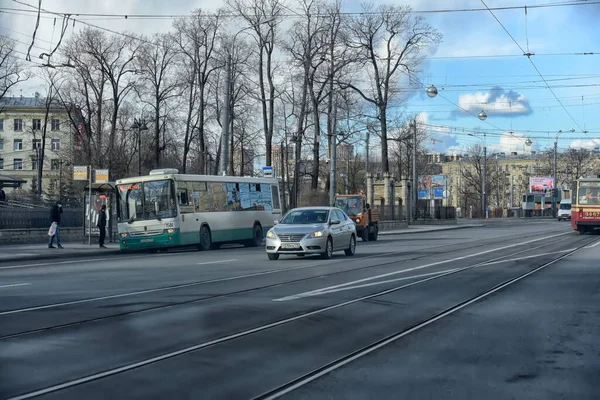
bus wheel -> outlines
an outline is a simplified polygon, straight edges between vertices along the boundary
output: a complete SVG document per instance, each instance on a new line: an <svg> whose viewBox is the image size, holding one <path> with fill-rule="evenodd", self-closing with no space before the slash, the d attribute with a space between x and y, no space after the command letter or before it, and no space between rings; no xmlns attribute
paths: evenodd
<svg viewBox="0 0 600 400"><path fill-rule="evenodd" d="M255 224L253 228L253 239L251 239L246 242L246 246L249 247L257 247L261 245L263 240L263 232L262 228L259 224Z"/></svg>
<svg viewBox="0 0 600 400"><path fill-rule="evenodd" d="M198 248L203 251L211 250L213 248L211 234L210 230L206 226L202 226L200 230L200 242Z"/></svg>

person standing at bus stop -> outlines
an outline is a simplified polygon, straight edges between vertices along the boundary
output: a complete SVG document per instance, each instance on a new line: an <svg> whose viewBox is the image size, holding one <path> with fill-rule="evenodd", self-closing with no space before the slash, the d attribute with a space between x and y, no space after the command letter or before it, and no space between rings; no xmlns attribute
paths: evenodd
<svg viewBox="0 0 600 400"><path fill-rule="evenodd" d="M63 211L61 203L57 202L52 208L50 214L51 223L56 225L55 228L54 234L50 236L48 246L50 248L54 248L53 243L54 239L56 238L57 247L61 249L63 248L60 242L59 229L61 221L61 215Z"/></svg>
<svg viewBox="0 0 600 400"><path fill-rule="evenodd" d="M99 213L98 217L98 221L97 225L99 229L99 247L102 248L107 248L104 244L106 235L107 217L106 212L106 206L107 205L103 204Z"/></svg>

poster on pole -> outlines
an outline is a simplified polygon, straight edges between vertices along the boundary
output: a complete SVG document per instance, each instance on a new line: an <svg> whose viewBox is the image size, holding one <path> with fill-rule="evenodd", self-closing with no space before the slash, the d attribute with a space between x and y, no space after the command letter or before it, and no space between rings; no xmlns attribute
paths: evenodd
<svg viewBox="0 0 600 400"><path fill-rule="evenodd" d="M88 179L88 167L86 166L74 166L73 169L73 180L83 181L87 181Z"/></svg>
<svg viewBox="0 0 600 400"><path fill-rule="evenodd" d="M433 199L443 199L447 198L447 194L448 180L445 175L431 175L431 189L433 192Z"/></svg>
<svg viewBox="0 0 600 400"><path fill-rule="evenodd" d="M109 170L107 169L97 169L95 173L95 182L98 183L108 183L109 181Z"/></svg>
<svg viewBox="0 0 600 400"><path fill-rule="evenodd" d="M530 177L530 192L538 194L550 194L554 186L554 179L551 177Z"/></svg>
<svg viewBox="0 0 600 400"><path fill-rule="evenodd" d="M430 196L432 184L432 176L430 175L427 175L419 177L418 184L418 197L420 200L425 199L430 199Z"/></svg>

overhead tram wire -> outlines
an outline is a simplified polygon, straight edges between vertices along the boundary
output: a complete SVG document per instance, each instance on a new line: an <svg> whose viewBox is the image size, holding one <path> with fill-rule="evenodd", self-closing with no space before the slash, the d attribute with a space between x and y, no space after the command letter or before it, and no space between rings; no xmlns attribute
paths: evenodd
<svg viewBox="0 0 600 400"><path fill-rule="evenodd" d="M584 130L567 109L550 86L540 71L531 58L534 54L526 51L523 48L508 30L497 17L491 9L487 5L484 0L480 0L489 12L500 25L507 34L523 53L527 58L536 71L547 86L547 87L562 107L565 112L570 118L573 122L581 131L587 135L587 132Z"/></svg>
<svg viewBox="0 0 600 400"><path fill-rule="evenodd" d="M468 8L446 9L420 10L412 10L408 13L415 14L461 13L472 12L482 12L490 10L497 11L519 10L526 9L536 9L560 7L573 7L595 5L600 4L600 0L586 1L572 1L566 1L545 3L533 5L507 6L502 6L487 8ZM112 18L141 19L170 19L189 18L190 14L125 14L103 13L69 12L74 16L78 17L79 22L81 17ZM377 14L375 10L370 12L341 12L340 14L346 16L351 16ZM280 17L287 18L297 18L303 16L288 7L285 7L294 14L281 14ZM16 8L4 7L0 7L0 10L15 11L32 12L34 11ZM224 17L242 17L242 15L237 13L226 13L221 15ZM325 13L317 13L312 16L319 17L325 17L329 15ZM31 5L17 0L12 0L16 3L31 7ZM41 11L46 13L57 14L54 12L45 10Z"/></svg>

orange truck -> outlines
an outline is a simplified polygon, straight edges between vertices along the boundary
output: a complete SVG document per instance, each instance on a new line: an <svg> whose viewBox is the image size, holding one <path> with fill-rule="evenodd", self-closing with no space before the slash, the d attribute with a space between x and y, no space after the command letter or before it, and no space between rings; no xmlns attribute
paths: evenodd
<svg viewBox="0 0 600 400"><path fill-rule="evenodd" d="M357 234L364 242L371 241L376 241L378 237L380 215L379 212L372 210L364 194L350 194L348 195L336 195L334 199L334 206L343 210L355 223Z"/></svg>

